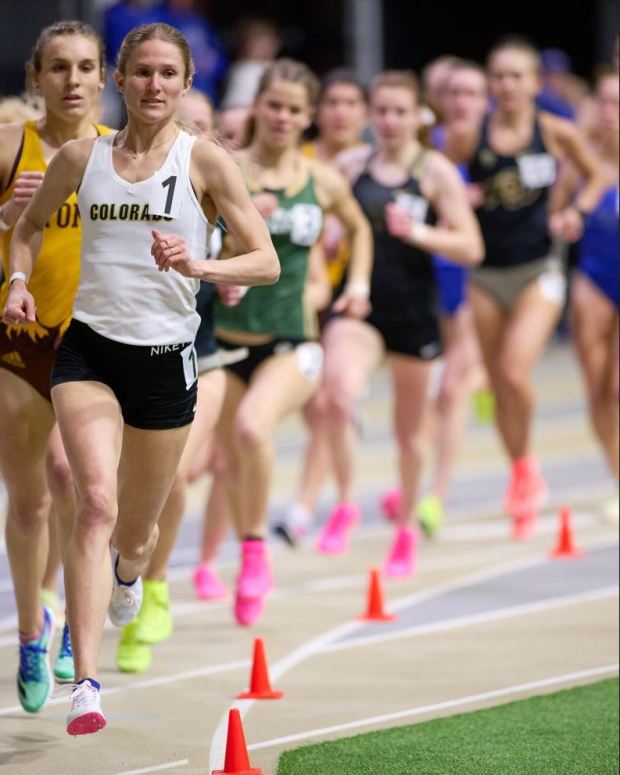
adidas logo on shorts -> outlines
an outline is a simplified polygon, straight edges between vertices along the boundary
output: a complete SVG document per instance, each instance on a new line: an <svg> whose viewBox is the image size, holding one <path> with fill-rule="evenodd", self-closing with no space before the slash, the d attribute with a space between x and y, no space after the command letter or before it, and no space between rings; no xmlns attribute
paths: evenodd
<svg viewBox="0 0 620 775"><path fill-rule="evenodd" d="M4 363L15 368L25 368L26 366L20 354L17 350L3 355L0 358Z"/></svg>

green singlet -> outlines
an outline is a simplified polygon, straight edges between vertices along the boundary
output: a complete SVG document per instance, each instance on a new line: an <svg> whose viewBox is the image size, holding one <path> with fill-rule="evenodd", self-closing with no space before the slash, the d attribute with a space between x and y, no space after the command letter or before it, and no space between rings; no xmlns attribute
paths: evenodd
<svg viewBox="0 0 620 775"><path fill-rule="evenodd" d="M313 178L309 175L307 182L299 192L292 196L287 196L284 190L263 189L261 193L272 193L278 197L278 206L267 223L281 266L281 275L278 283L270 286L251 287L237 307L226 307L217 300L215 307L215 326L219 329L238 332L248 332L268 335L274 338L282 338L304 340L317 337L314 315L309 315L304 305L304 292L308 270L310 249L320 237L323 224L323 214L317 200Z"/></svg>

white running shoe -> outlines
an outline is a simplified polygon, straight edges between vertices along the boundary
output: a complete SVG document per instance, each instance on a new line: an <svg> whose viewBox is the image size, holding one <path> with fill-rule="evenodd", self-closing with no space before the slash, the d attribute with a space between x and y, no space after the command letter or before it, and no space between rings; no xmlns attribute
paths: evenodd
<svg viewBox="0 0 620 775"><path fill-rule="evenodd" d="M110 602L108 609L108 614L111 621L115 626L120 627L124 626L132 622L138 614L142 605L143 591L142 580L140 576L130 585L122 584L118 583L116 570L119 554L117 550L112 550L112 566L113 584Z"/></svg>
<svg viewBox="0 0 620 775"><path fill-rule="evenodd" d="M99 689L87 679L74 687L71 697L71 710L67 718L67 733L74 736L95 733L106 727L107 721L102 711Z"/></svg>

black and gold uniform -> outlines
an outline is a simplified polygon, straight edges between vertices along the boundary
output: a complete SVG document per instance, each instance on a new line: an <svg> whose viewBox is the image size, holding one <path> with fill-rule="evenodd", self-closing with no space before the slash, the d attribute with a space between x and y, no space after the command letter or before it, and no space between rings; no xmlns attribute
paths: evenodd
<svg viewBox="0 0 620 775"><path fill-rule="evenodd" d="M557 175L557 163L546 147L538 116L533 121L530 143L520 153L508 156L497 153L491 146L489 135L489 117L484 120L478 147L468 167L471 182L482 184L484 198L481 206L476 210L485 244L485 256L482 266L474 270L471 279L501 306L509 310L526 286L544 277L542 287L551 300L561 302L564 286L561 262L552 256L552 246L547 224L549 194Z"/></svg>

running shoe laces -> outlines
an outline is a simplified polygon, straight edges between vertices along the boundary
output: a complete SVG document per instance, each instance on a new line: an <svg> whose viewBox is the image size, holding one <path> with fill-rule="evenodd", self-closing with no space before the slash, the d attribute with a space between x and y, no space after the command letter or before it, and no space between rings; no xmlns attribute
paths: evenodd
<svg viewBox="0 0 620 775"><path fill-rule="evenodd" d="M40 645L38 641L27 643L19 645L20 673L24 682L37 682L41 681L43 677L41 669L44 664L39 656L47 654L47 649Z"/></svg>
<svg viewBox="0 0 620 775"><path fill-rule="evenodd" d="M93 705L99 707L99 693L96 687L92 686L88 680L74 686L71 696L71 714L80 715L93 709Z"/></svg>
<svg viewBox="0 0 620 775"><path fill-rule="evenodd" d="M59 652L59 658L72 658L73 656L70 634L68 626L65 626L62 633L61 644Z"/></svg>

